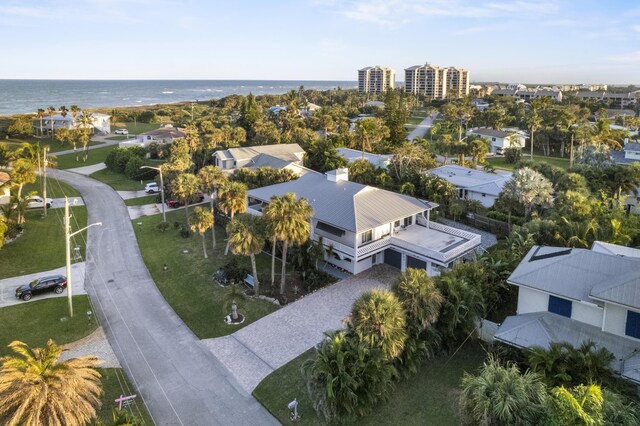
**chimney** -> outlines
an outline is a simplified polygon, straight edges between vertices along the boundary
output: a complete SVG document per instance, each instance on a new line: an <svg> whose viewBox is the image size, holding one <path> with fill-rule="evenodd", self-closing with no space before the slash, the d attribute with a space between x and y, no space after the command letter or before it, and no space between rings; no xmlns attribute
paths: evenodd
<svg viewBox="0 0 640 426"><path fill-rule="evenodd" d="M327 179L328 181L335 182L348 181L348 169L346 168L340 168L338 169L326 172Z"/></svg>

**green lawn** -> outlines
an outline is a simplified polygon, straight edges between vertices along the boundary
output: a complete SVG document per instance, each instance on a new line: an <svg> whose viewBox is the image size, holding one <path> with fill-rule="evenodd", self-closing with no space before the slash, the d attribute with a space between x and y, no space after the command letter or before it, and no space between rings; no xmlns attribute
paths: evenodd
<svg viewBox="0 0 640 426"><path fill-rule="evenodd" d="M105 139L112 141L123 141L129 139L133 139L133 137L122 135L117 136L108 137Z"/></svg>
<svg viewBox="0 0 640 426"><path fill-rule="evenodd" d="M547 163L561 168L565 170L569 168L569 158L549 157L538 155L534 155L534 160ZM506 162L505 157L501 156L497 156L495 157L490 157L486 158L486 162L490 164L494 167L498 169L513 170L514 164L510 164ZM522 157L523 161L531 158L527 155Z"/></svg>
<svg viewBox="0 0 640 426"><path fill-rule="evenodd" d="M418 117L412 116L408 118L408 120L406 124L413 125L417 125L421 123L423 121L424 117Z"/></svg>
<svg viewBox="0 0 640 426"><path fill-rule="evenodd" d="M53 140L48 137L38 138L40 137L30 136L32 137L10 138L2 141L8 143L9 147L15 148L19 148L21 144L25 143L32 143L30 144L40 143L41 146L49 146L49 152L54 153L66 150L73 149L73 146L69 142L64 143L54 138ZM90 141L89 146L93 146L102 144L103 142L94 141Z"/></svg>
<svg viewBox="0 0 640 426"><path fill-rule="evenodd" d="M95 172L89 176L93 178L109 185L116 190L128 191L139 190L143 190L145 185L138 180L133 180L122 174L106 169Z"/></svg>
<svg viewBox="0 0 640 426"><path fill-rule="evenodd" d="M111 131L115 132L116 129L125 128L127 129L130 135L135 135L158 129L162 125L159 123L143 123L127 122L125 123L117 123L117 125L112 126Z"/></svg>
<svg viewBox="0 0 640 426"><path fill-rule="evenodd" d="M92 309L87 295L81 295L73 296L74 312L74 318L68 319L68 311L67 298L63 297L38 300L35 296L32 302L5 307L0 309L0 353L0 357L14 353L8 348L8 344L15 340L20 340L30 345L39 347L45 345L50 338L59 344L66 344L85 337L95 330L97 326L94 320L89 320L86 315L87 311Z"/></svg>
<svg viewBox="0 0 640 426"><path fill-rule="evenodd" d="M130 206L138 206L150 204L159 203L160 201L160 194L154 194L152 195L151 195L135 198L125 200L125 205Z"/></svg>
<svg viewBox="0 0 640 426"><path fill-rule="evenodd" d="M47 198L62 198L66 196L69 197L78 197L82 195L76 189L64 182L51 178L47 178ZM23 194L27 194L30 192L36 192L40 195L43 195L41 189L41 184L42 178L37 175L35 183L25 185L22 192Z"/></svg>
<svg viewBox="0 0 640 426"><path fill-rule="evenodd" d="M138 394L126 377L122 369L110 368L103 368L99 370L102 375L101 379L103 387L104 394L102 398L103 405L98 412L98 418L102 420L106 425L112 424L112 415L113 409L117 407L116 399L122 395ZM153 425L154 423L148 413L142 400L139 396L134 400L134 404L124 409L130 415L138 419L138 424Z"/></svg>
<svg viewBox="0 0 640 426"><path fill-rule="evenodd" d="M82 150L78 149L78 157L81 161L76 161L76 155L72 153L62 155L57 157L57 169L67 169L92 165L104 162L107 156L113 149L117 148L117 145L110 146L99 148L89 150L87 161L82 161Z"/></svg>
<svg viewBox="0 0 640 426"><path fill-rule="evenodd" d="M359 419L354 424L375 426L382 425L422 425L429 424L443 426L460 424L457 410L458 388L464 372L476 372L486 355L478 344L468 343L453 356L445 355L430 361L415 375L398 383L389 402L379 406L369 415ZM263 380L254 391L254 395L282 424L289 424L287 404L297 397L299 404L298 409L302 417L300 424L307 425L317 425L324 424L317 416L312 406L300 368L305 360L314 356L314 348L274 372Z"/></svg>
<svg viewBox="0 0 640 426"><path fill-rule="evenodd" d="M213 273L234 255L224 256L224 236L221 229L216 228L217 248L211 253L211 236L207 232L206 239L210 257L204 260L200 235L193 235L188 238L181 237L173 225L175 221L182 223L186 220L184 210L167 212L167 220L172 226L165 234L157 231L155 227L162 219L161 215L143 217L133 221L138 242L144 261L156 284L166 300L183 320L200 339L227 335L277 309L275 305L268 302L252 300L241 302L239 311L246 316L246 321L240 326L229 326L223 322L222 302L224 290L211 280ZM269 270L261 266L262 273L258 275L265 281ZM263 258L258 258L261 265L270 264ZM168 272L161 271L164 264L168 265ZM244 262L248 262L248 258L242 258ZM262 289L266 287L263 282Z"/></svg>
<svg viewBox="0 0 640 426"><path fill-rule="evenodd" d="M49 209L46 219L42 217L42 210L27 211L24 233L14 241L4 245L0 251L0 279L54 269L65 265L65 245L62 221L64 212L60 209ZM87 211L85 206L77 206L70 209L72 217L71 222L74 231L87 225ZM72 237L72 246L80 246L84 259L86 231Z"/></svg>

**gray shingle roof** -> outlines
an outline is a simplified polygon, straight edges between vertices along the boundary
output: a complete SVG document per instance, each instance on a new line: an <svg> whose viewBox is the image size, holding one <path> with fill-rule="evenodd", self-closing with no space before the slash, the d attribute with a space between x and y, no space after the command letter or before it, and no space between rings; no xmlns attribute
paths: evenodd
<svg viewBox="0 0 640 426"><path fill-rule="evenodd" d="M309 172L297 180L255 189L249 191L248 196L268 202L272 196L279 196L289 193L293 193L300 197L306 198L313 209L315 218L345 230L358 233L375 227L390 222L437 207L437 204L396 193L348 181L330 182L324 174Z"/></svg>
<svg viewBox="0 0 640 426"><path fill-rule="evenodd" d="M509 132L501 130L497 130L489 128L480 128L476 129L473 129L468 133L486 136L504 138L510 136L510 135L515 132Z"/></svg>

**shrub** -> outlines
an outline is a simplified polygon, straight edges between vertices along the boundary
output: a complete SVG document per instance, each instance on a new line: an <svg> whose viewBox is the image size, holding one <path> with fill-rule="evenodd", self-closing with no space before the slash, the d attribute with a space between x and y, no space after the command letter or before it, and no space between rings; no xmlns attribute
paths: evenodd
<svg viewBox="0 0 640 426"><path fill-rule="evenodd" d="M505 161L510 164L515 164L520 161L520 160L522 156L522 150L519 148L505 148L504 153Z"/></svg>
<svg viewBox="0 0 640 426"><path fill-rule="evenodd" d="M143 164L143 160L138 157L131 157L128 161L125 168L125 175L131 179L138 179L140 175L140 168Z"/></svg>
<svg viewBox="0 0 640 426"><path fill-rule="evenodd" d="M332 276L323 271L313 269L306 272L305 279L306 292L312 292L324 287L329 284L333 283L335 280Z"/></svg>
<svg viewBox="0 0 640 426"><path fill-rule="evenodd" d="M163 222L165 221L161 222L156 225L156 229L160 232L164 233L165 232L169 229L170 225L168 222Z"/></svg>
<svg viewBox="0 0 640 426"><path fill-rule="evenodd" d="M242 283L247 275L251 273L251 268L247 264L243 262L237 257L233 257L229 262L222 267L222 271L223 270L228 282L233 282Z"/></svg>

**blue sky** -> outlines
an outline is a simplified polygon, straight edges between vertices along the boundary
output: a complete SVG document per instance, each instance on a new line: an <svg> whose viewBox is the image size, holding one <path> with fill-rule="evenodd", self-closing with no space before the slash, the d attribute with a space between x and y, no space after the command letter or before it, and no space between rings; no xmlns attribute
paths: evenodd
<svg viewBox="0 0 640 426"><path fill-rule="evenodd" d="M0 37L3 41L0 69L0 78L159 79L235 79L356 80L356 69L369 65L387 65L397 70L397 80L403 80L403 68L426 62L446 66L454 65L469 69L473 81L530 82L640 83L640 0L259 0L0 0Z"/></svg>

